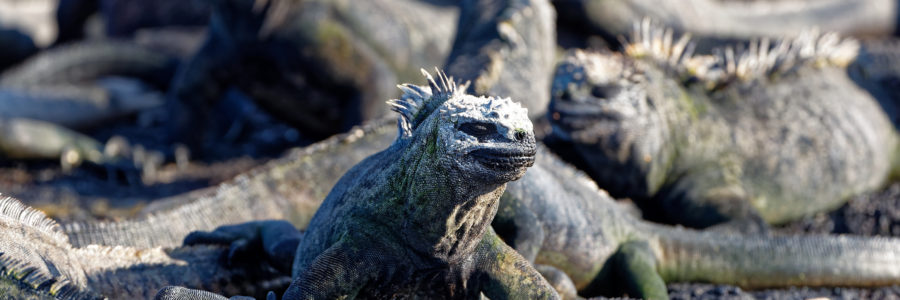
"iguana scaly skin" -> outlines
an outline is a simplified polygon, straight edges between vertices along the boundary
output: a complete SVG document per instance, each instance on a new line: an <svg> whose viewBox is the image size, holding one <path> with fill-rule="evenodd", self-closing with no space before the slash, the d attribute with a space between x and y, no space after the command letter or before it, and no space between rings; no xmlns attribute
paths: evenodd
<svg viewBox="0 0 900 300"><path fill-rule="evenodd" d="M898 167L898 135L887 110L871 94L854 84L844 68L855 56L855 41L842 41L832 34L811 34L770 44L767 40L752 44L746 52L736 54L730 49L721 50L720 56L693 56L682 51L687 43L685 39L675 43L670 32L649 28L645 21L636 41L629 46L627 55L572 52L557 68L550 110L554 138L571 148L591 177L616 197L631 197L654 219L702 227L732 220L760 217L768 223L781 223L820 211L836 208L852 195L878 188L884 184L890 172Z"/></svg>
<svg viewBox="0 0 900 300"><path fill-rule="evenodd" d="M189 232L196 230L211 230L222 225L265 219L285 219L301 228L305 228L315 210L341 175L364 158L387 146L394 137L386 124L396 123L394 119L378 119L362 127L298 150L216 187L157 201L147 207L142 218L121 222L77 223L66 226L74 245L99 244L145 247L158 246L178 246ZM502 67L494 72L482 72L476 60L456 58L447 68L463 79L483 83L488 90L499 83L496 79L478 79L508 73L520 74L503 77L525 77L535 71L530 66L540 65L545 49L539 45L552 40L552 36L539 34L547 24L552 24L552 13L546 1L501 1L484 4L468 3L459 22L476 30L455 42L464 46L454 46L457 57L472 57L482 53L492 53L491 60ZM542 42L526 40L516 44L517 55L499 55L513 50L498 33L502 31L522 37L538 37ZM474 7L492 7L480 15ZM549 86L550 78L535 84ZM539 20L520 17L525 15L543 18ZM494 21L511 17L518 21ZM251 202L247 199L268 199L267 201ZM533 95L522 95L531 98L541 98ZM458 66L472 63L472 67ZM522 61L529 58L537 61Z"/></svg>
<svg viewBox="0 0 900 300"><path fill-rule="evenodd" d="M238 266L226 267L220 263L227 254L227 249L214 246L182 247L174 249L91 246L80 248L72 247L59 226L40 212L24 205L12 198L1 198L0 203L0 294L15 299L60 299L73 300L110 298L115 299L149 299L162 287L174 284L232 294L236 293L264 295L267 289L271 289L287 283L287 277L257 264L249 268Z"/></svg>
<svg viewBox="0 0 900 300"><path fill-rule="evenodd" d="M405 92L400 99L389 102L400 114L398 138L390 147L364 160L347 172L331 191L317 211L298 246L292 270L294 281L285 294L287 299L321 299L341 297L381 298L401 296L458 299L475 299L482 293L493 298L553 299L559 296L521 256L502 242L489 228L507 182L519 179L534 159L535 143L527 111L507 98L477 97L466 94L449 78L439 72L437 81L428 75L430 88L412 85L400 86Z"/></svg>
<svg viewBox="0 0 900 300"><path fill-rule="evenodd" d="M420 80L415 73L421 66L436 66L442 64L450 49L457 12L454 6L433 4L441 1L396 0L355 1L335 0L290 1L229 0L219 3L211 18L206 42L176 76L172 93L173 135L197 148L203 137L185 135L205 125L208 107L231 86L237 86L275 116L300 129L304 134L322 138L345 131L354 125L386 115L388 111L381 102L397 95L394 84Z"/></svg>
<svg viewBox="0 0 900 300"><path fill-rule="evenodd" d="M267 219L288 220L300 228L306 228L316 210L334 185L346 171L367 157L387 147L396 138L396 118L384 118L306 147L292 150L282 157L269 162L220 185L152 202L144 210L141 217L124 221L63 224L72 244L79 247L94 244L127 246L145 248L158 246L173 247L181 245L183 238L193 231L210 231L219 226ZM252 199L265 199L265 201L256 201Z"/></svg>
<svg viewBox="0 0 900 300"><path fill-rule="evenodd" d="M655 225L633 218L583 174L539 146L535 163L520 180L508 184L493 225L502 238L546 274L547 268L561 270L571 278L571 291L580 290L582 296L617 295L624 289L631 295L664 295L665 289L661 282L709 282L738 285L745 288L784 287L793 285L868 286L897 284L896 258L900 242L891 238L866 238L849 236L765 237L738 237ZM194 197L190 195L166 200L149 209L155 211L151 217L122 223L66 227L73 241L86 236L102 242L101 236L118 237L106 243L126 245L143 244L149 239L164 245L179 245L194 225L197 229L283 217L286 211L300 207L305 209L290 213L308 217L290 220L296 228L304 229L318 202L305 196L293 197L289 195L310 195L310 189L322 190L318 185L291 180L293 174L302 174L303 178L333 182L353 164L335 164L335 157L348 157L352 162L389 146L396 133L395 122L368 125L362 130L300 150L251 172L237 180L200 193L208 195L218 190L217 196ZM632 279L616 279L619 274L631 274L639 282L650 282L649 289L641 291L624 287ZM637 255L639 264L628 267L622 258ZM626 244L639 249L635 254L623 254ZM310 161L322 161L323 173L315 172L318 165ZM265 256L280 257L281 252L267 251ZM254 240L231 232L230 238ZM647 254L641 243L647 243L652 251ZM230 244L225 235L219 235L225 245ZM284 166L289 160L305 162ZM890 278L887 274L895 274L891 282L878 278ZM550 282L556 285L565 285L565 280ZM312 153L305 158L296 154ZM272 199L276 201L259 201L255 199Z"/></svg>

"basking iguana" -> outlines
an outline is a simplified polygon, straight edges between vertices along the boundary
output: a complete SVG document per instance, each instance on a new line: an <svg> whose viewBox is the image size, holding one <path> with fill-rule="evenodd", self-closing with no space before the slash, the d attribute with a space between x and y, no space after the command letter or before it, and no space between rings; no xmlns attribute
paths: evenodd
<svg viewBox="0 0 900 300"><path fill-rule="evenodd" d="M615 289L616 281L608 282L602 275L592 282L597 270L603 270L636 274L653 284L647 294L658 295L664 291L654 272L646 270L653 260L639 259L633 266L644 271L632 272L621 257L647 257L639 242L620 247L632 239L647 241L657 249L683 250L666 252L652 252L659 270L682 270L662 273L662 279L669 281L709 281L752 286L779 286L759 282L769 277L779 279L786 284L809 285L830 283L825 281L796 281L797 272L816 271L808 274L829 274L827 278L858 277L861 285L885 284L869 277L877 271L866 266L879 265L864 256L853 257L854 253L886 258L897 249L897 240L821 237L775 238L754 238L745 243L733 237L653 226L631 217L577 171L555 159L539 146L536 164L519 180L509 185L494 224L500 233L525 256L566 271L573 278L572 291L576 286L588 295L607 289ZM107 223L67 226L71 239L82 243L178 245L191 229L206 230L222 225L276 218L289 219L296 228L306 228L310 218L331 185L356 162L390 145L396 133L396 123L382 121L299 150L219 186L151 204L149 217L121 223ZM219 242L231 243L240 249L260 240L244 238L258 230L259 221L246 225L230 226L218 232ZM766 261L782 252L785 259L763 266L771 273L758 273L751 262ZM268 255L276 261L287 261L277 247L263 247ZM702 264L709 261L717 263L708 267L716 271L729 269L729 273L712 273ZM839 275L816 270L826 269L844 270L859 267ZM624 249L637 254L615 254L616 249ZM560 274L543 266L538 267L547 274ZM859 247L848 240L865 240ZM831 250L820 253L812 250L826 247ZM518 72L517 68L507 68L503 72ZM290 244L282 240L269 246ZM882 266L893 266L898 264L885 261ZM587 262L577 266L566 262ZM251 256L254 261L265 256Z"/></svg>
<svg viewBox="0 0 900 300"><path fill-rule="evenodd" d="M888 109L891 100L875 98L852 81L844 67L855 58L857 44L852 40L841 40L834 34L810 34L769 44L768 40L752 43L746 51L736 53L729 48L714 56L685 54L687 38L674 42L670 31L654 28L644 21L635 41L626 48L627 54L570 53L557 68L550 111L554 142L577 158L577 162L605 189L615 196L633 198L650 218L697 227L703 227L734 220L761 220L776 224L840 206L850 196L878 188L900 167L900 146L896 128L890 121L898 111Z"/></svg>
<svg viewBox="0 0 900 300"><path fill-rule="evenodd" d="M508 184L493 224L499 235L526 258L539 263L538 270L552 274L546 266L552 266L572 278L569 291L577 289L585 296L620 294L625 285L618 274L630 274L624 263L623 245L641 250L640 241L647 241L653 250L649 264L655 264L663 281L658 281L653 273L637 274L655 284L655 293L666 292L659 282L711 282L736 285L746 288L781 287L805 285L872 286L893 284L873 279L880 268L896 268L897 262L870 260L880 258L889 259L900 247L897 239L825 236L763 238L759 237L740 237L653 225L632 217L584 175L556 158L543 147L538 147L535 164L517 181ZM377 123L299 150L217 187L151 204L149 217L128 222L70 225L66 228L72 240L84 244L97 243L129 245L159 244L168 246L179 245L192 229L207 230L223 225L279 218L291 220L295 228L305 228L331 183L362 158L390 145L396 134L396 121ZM238 246L253 241L254 226L240 225L217 230L217 242L249 249L254 247ZM254 260L285 259L284 252L276 249L279 243L290 244L280 240L270 243L266 255L248 256ZM767 265L759 264L776 257L780 259ZM816 280L809 274L828 274ZM838 274L823 270L842 270ZM641 295L631 289L629 295ZM295 233L281 235L299 237ZM328 184L314 184L317 180ZM805 272L805 280L799 274Z"/></svg>
<svg viewBox="0 0 900 300"><path fill-rule="evenodd" d="M12 198L0 198L0 297L14 299L55 299L74 300L110 298L115 299L147 299L155 295L160 288L174 284L226 293L238 293L264 295L268 289L275 289L287 283L289 278L269 267L262 267L257 263L247 267L232 265L228 267L222 264L228 249L212 246L183 247L172 249L152 248L112 247L95 245L79 248L70 245L67 238L58 225L38 211L24 205Z"/></svg>
<svg viewBox="0 0 900 300"><path fill-rule="evenodd" d="M231 86L238 87L274 116L298 128L306 135L322 138L344 131L364 121L384 116L388 111L381 102L396 95L395 84L421 79L416 77L419 67L441 65L450 50L458 10L444 1L399 0L350 1L346 0L277 1L247 0L218 1L211 18L205 43L182 68L174 80L171 99L172 132L176 139L187 142L194 148L201 146L201 129L208 118L208 108Z"/></svg>
<svg viewBox="0 0 900 300"><path fill-rule="evenodd" d="M397 123L392 119L378 119L364 126L291 153L216 187L157 201L149 205L141 219L129 221L69 224L67 228L76 246L97 243L111 245L130 245L143 247L180 245L184 236L195 230L211 230L221 225L261 219L286 219L304 229L315 210L341 175L352 166L377 150L383 149L393 138L387 124ZM554 41L552 30L553 12L548 2L531 0L477 1L466 0L462 4L460 37L455 42L452 62L446 66L448 73L479 85L475 92L501 96L506 92L514 93L534 103L541 103L540 97L528 94L531 89L521 89L503 85L516 79L537 76L535 86L550 86L550 79L537 74L545 67L547 54L552 56L553 49L543 46ZM246 199L268 199L268 201L251 202ZM484 69L483 61L492 67ZM176 222L188 222L180 225L172 225ZM223 208L212 211L209 207Z"/></svg>
<svg viewBox="0 0 900 300"><path fill-rule="evenodd" d="M299 242L292 268L294 281L285 294L285 299L328 299L348 297L375 298L414 297L460 299L475 299L482 293L492 298L552 299L559 297L529 263L501 241L489 227L507 182L519 179L534 161L535 141L526 110L508 98L478 97L465 94L465 85L459 86L440 71L436 80L426 73L430 87L403 85L404 93L400 99L389 102L400 115L398 137L388 148L369 157L352 168L339 180L317 211ZM219 239L219 233L197 234L188 237L193 242ZM277 235L271 243L279 244L285 235ZM264 236L263 244L271 244ZM266 232L265 225L259 231Z"/></svg>

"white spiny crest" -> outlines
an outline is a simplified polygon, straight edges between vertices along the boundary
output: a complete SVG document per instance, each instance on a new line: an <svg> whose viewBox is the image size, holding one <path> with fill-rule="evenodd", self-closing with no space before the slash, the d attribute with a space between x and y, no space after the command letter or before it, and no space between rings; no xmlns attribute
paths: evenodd
<svg viewBox="0 0 900 300"><path fill-rule="evenodd" d="M673 45L673 30L662 26L653 21L649 18L645 17L642 21L633 23L633 28L630 40L623 39L624 51L627 55L636 58L648 58L663 67L673 67L677 68L683 65L685 61L691 59L695 47L694 43L690 41L690 34L683 34Z"/></svg>
<svg viewBox="0 0 900 300"><path fill-rule="evenodd" d="M53 220L49 218L42 212L24 204L14 198L0 195L0 223L4 223L8 226L12 224L30 227L49 236L60 244L68 244L68 236L63 232L61 227Z"/></svg>
<svg viewBox="0 0 900 300"><path fill-rule="evenodd" d="M404 92L400 98L387 101L393 111L397 112L401 115L398 124L400 131L402 137L409 137L419 124L438 107L451 98L462 96L468 87L468 82L458 86L451 76L450 78L442 71L436 68L437 80L423 69L421 71L426 78L428 82L430 89L426 89L425 87L411 84L402 84L397 86Z"/></svg>
<svg viewBox="0 0 900 300"><path fill-rule="evenodd" d="M707 59L702 63L698 61L693 62L696 67L705 63L704 72L697 72L700 78L707 82L711 86L719 85L734 81L752 81L767 78L777 74L786 74L801 67L810 66L816 67L829 66L845 67L856 58L859 48L859 43L854 39L848 38L842 39L838 34L831 32L822 34L818 29L815 28L801 32L798 36L791 38L781 38L772 45L766 38L751 41L746 49L729 47L723 49L716 49L711 59Z"/></svg>
<svg viewBox="0 0 900 300"><path fill-rule="evenodd" d="M822 34L817 28L803 31L797 37L783 37L772 44L768 38L753 39L746 48L742 46L730 46L714 49L711 55L694 55L694 43L690 41L688 33L682 36L673 44L673 31L654 22L645 17L642 21L634 23L631 39L623 42L625 53L629 56L640 59L647 59L683 78L697 78L711 88L736 81L752 81L771 77L776 74L785 74L804 66L830 66L845 67L856 58L860 44L854 39L841 37L836 33L830 32Z"/></svg>

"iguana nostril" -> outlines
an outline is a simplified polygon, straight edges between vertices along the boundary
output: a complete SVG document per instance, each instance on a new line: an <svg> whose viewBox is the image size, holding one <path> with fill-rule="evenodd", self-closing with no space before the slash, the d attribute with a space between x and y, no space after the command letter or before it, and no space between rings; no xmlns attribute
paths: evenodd
<svg viewBox="0 0 900 300"><path fill-rule="evenodd" d="M606 90L602 87L598 86L596 86L591 89L591 95L597 98L607 98L608 94Z"/></svg>
<svg viewBox="0 0 900 300"><path fill-rule="evenodd" d="M527 134L523 131L516 131L515 134L515 138L517 141L521 141L525 139L526 135Z"/></svg>

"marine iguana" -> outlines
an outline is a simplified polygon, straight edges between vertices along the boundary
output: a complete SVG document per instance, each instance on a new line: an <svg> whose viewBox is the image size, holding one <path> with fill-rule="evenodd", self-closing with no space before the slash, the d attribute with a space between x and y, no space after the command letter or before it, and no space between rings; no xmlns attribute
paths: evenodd
<svg viewBox="0 0 900 300"><path fill-rule="evenodd" d="M534 161L535 141L527 111L509 98L478 97L465 94L465 85L459 86L439 71L437 81L425 72L430 88L403 84L404 95L388 103L400 114L398 138L390 147L364 160L346 173L325 199L311 221L298 246L292 270L294 281L285 294L288 299L350 297L377 298L406 296L475 299L482 293L492 298L554 299L559 296L521 256L501 241L489 228L507 182L519 179Z"/></svg>
<svg viewBox="0 0 900 300"><path fill-rule="evenodd" d="M879 188L898 167L900 152L896 128L891 122L893 111L884 110L881 102L890 100L878 99L852 82L844 68L856 55L857 43L853 40L841 40L833 34L810 34L769 44L767 40L751 43L748 50L736 54L730 47L713 56L695 56L684 51L688 43L686 38L673 42L672 34L645 21L637 30L635 40L625 48L628 55L571 52L557 68L549 114L553 127L552 138L563 151L569 151L597 182L615 196L633 198L651 219L697 227L705 227L730 221L762 220L776 224L840 206L849 196Z"/></svg>
<svg viewBox="0 0 900 300"><path fill-rule="evenodd" d="M736 239L718 235L656 227L630 217L577 171L551 157L539 146L536 165L519 180L508 185L507 196L503 196L495 225L505 238L527 257L543 263L557 262L557 269L568 270L575 283L570 283L569 296L576 285L586 294L614 288L615 284L599 279L592 281L597 271L629 270L617 267L623 265L621 258L635 255L608 255L631 237L650 240L649 245L666 244L675 249L690 244L678 259L669 254L657 257L657 266L670 266L677 263L685 272L680 275L673 272L663 273L663 280L722 280L737 285L743 280L759 280L768 276L787 279L790 275L749 273L754 265L746 266L741 258L756 255L767 257L782 252L803 257L792 263L787 257L783 270L808 270L819 267L831 270L838 262L826 259L807 263L809 258L816 258L820 253L813 253L814 245L830 247L826 257L837 257L860 250L843 238L828 237L796 238L753 238L747 244L733 243L714 244L718 241L732 241ZM311 215L331 185L356 162L390 145L396 132L394 123L382 121L325 141L306 149L297 150L284 157L221 186L162 201L150 206L151 217L121 223L106 223L66 227L72 239L84 243L178 245L191 229L208 230L212 227L243 222L254 222L247 225L230 226L214 235L216 242L234 245L239 249L262 241L252 236L261 234L259 219L287 218L298 228L306 228ZM707 256L724 257L728 252L735 256L724 259L723 264L734 263L733 273L710 273L702 268ZM284 240L269 241L268 246L258 247L265 250L266 256L251 256L252 260L267 259L286 262L283 251L271 245L291 244ZM631 272L649 280L652 287L647 293L653 295L664 293L654 272ZM863 243L897 249L896 240L879 239ZM559 262L588 261L587 272ZM607 240L597 232L640 232L631 236L610 234ZM639 242L623 248L635 249L639 257L646 253ZM545 183L548 177L553 178L566 184L564 188ZM673 231L675 242L653 236ZM581 236L594 236L597 244L575 244L579 241L589 242ZM863 245L861 253L887 253ZM531 200L515 200L514 195L532 195ZM645 268L648 260L638 259L634 266ZM855 260L866 261L865 256L847 259L848 264ZM539 266L546 274L560 274ZM718 274L711 279L699 277L707 274ZM759 281L745 281L752 285L762 286ZM503 72L517 72L517 68L506 68ZM847 273L868 274L863 269ZM811 281L796 284L817 284ZM555 203L541 206L544 201ZM298 243L299 236L291 235ZM883 265L897 265L886 261ZM730 275L742 273L743 277ZM877 281L863 279L869 283Z"/></svg>
<svg viewBox="0 0 900 300"><path fill-rule="evenodd" d="M345 131L363 121L385 116L388 112L381 102L397 95L393 85L421 80L416 75L420 67L441 65L450 49L457 12L456 8L441 1L397 0L353 1L339 0L289 1L229 0L219 2L214 9L205 43L176 76L170 100L171 113L174 117L171 131L175 139L198 149L203 139L197 129L205 126L209 106L231 86L238 87L274 116L300 129L303 134L317 138L322 138Z"/></svg>
<svg viewBox="0 0 900 300"><path fill-rule="evenodd" d="M24 205L12 198L0 198L0 295L16 299L55 299L74 300L111 298L116 299L151 298L162 286L175 284L225 293L236 293L264 295L267 290L288 284L289 278L271 268L261 267L258 262L247 268L235 265L227 266L221 264L229 249L213 246L183 247L173 249L151 248L111 247L94 245L81 248L72 247L58 225L38 211Z"/></svg>
<svg viewBox="0 0 900 300"><path fill-rule="evenodd" d="M295 151L218 187L156 201L145 209L145 217L135 220L119 222L77 223L66 226L76 246L96 243L112 245L154 246L175 246L180 244L184 236L194 230L210 230L227 223L221 221L230 219L232 223L263 219L286 219L304 229L315 210L341 175L368 155L386 147L393 137L385 125L395 123L394 119L378 119L362 127L323 141L312 146ZM512 1L484 1L463 3L459 26L468 28L459 32L466 38L457 38L454 47L454 60L445 68L451 74L481 85L485 92L498 95L502 91L513 91L533 102L540 102L539 96L526 94L513 88L494 88L499 83L510 82L497 80L501 75L505 78L525 78L538 71L549 50L542 46L554 38L543 30L553 23L552 10L547 1L516 0ZM550 86L550 78L537 77L533 86ZM494 67L489 70L482 70L483 54ZM188 222L179 226L172 226L172 220ZM268 199L271 201L249 202L245 199ZM341 153L338 160L329 153ZM363 149L349 151L350 146ZM223 208L213 210L208 207Z"/></svg>
<svg viewBox="0 0 900 300"><path fill-rule="evenodd" d="M697 265L698 271L687 270L683 274L701 276L711 273L699 268L707 256L733 254L736 259L729 256L723 263L741 263L743 255L773 255L779 251L807 258L816 258L818 254L810 254L811 244L831 246L828 256L837 257L860 250L845 243L846 239L829 237L772 239L756 238L746 244L725 244L713 247L715 241L734 239L712 234L702 234L688 230L675 230L674 239L683 239L690 242L672 242L654 238L654 227L629 217L583 176L558 180L570 183L564 188L546 188L546 178L568 173L579 174L571 168L548 157L544 162L546 152L539 147L537 164L518 181L508 186L507 195L533 195L547 192L545 196L535 196L533 201L512 201L515 197L503 196L496 224L498 229L516 248L541 262L586 261L593 255L599 259L585 265L596 269L587 271L569 270L575 283L586 295L613 285L601 279L591 282L599 270L629 270L618 266L624 265L622 257L639 257L633 265L646 271L629 273L645 279L652 287L644 291L649 295L659 295L661 282L653 271L647 271L646 250L637 242L621 249L635 249L636 254L608 254L632 237L650 240L649 245L666 244L675 249L684 246L686 254L677 259L670 255L660 256L656 266L672 266L667 264L684 263L675 268L689 269ZM332 183L358 160L390 145L396 130L390 130L393 126L382 123L318 144L310 149L299 150L282 159L214 189L199 192L203 197L188 195L164 201L153 217L126 223L68 227L82 232L70 232L74 239L100 229L110 236L109 243L179 243L191 226L208 228L226 224L289 216L297 228L306 228L309 216L324 196L322 186L301 180L309 179ZM588 248L570 247L568 236L593 236L585 232L601 232L607 227L612 232L643 232L632 236L611 234L609 240L598 238ZM785 269L795 271L819 267L832 270L835 261L804 263L808 260L787 261ZM729 276L744 271L753 271L752 266L741 265L728 274L718 273L712 280L750 280L745 277ZM580 204L548 205L533 210L529 203L560 200L584 202ZM672 280L703 280L707 278L682 276L669 271L660 278ZM896 249L896 240L882 239L864 244ZM282 251L272 251L278 247L263 247L277 261L285 261ZM217 236L220 242L240 240L245 237L225 234ZM793 276L766 274L750 277L756 280L767 277L786 278ZM543 169L545 164L552 166L541 176L531 175L535 169ZM251 234L260 232L256 222L245 227ZM863 245L863 253L884 253ZM84 240L103 242L102 234ZM574 267L560 264L556 268L564 270ZM232 245L246 248L247 242L239 242ZM560 235L560 228L582 228L569 230ZM662 228L655 233L669 233L670 229ZM548 222L538 222L537 216L544 216ZM564 213L572 213L565 217L548 217ZM561 244L567 245L562 252L555 247ZM551 227L556 221L568 225ZM847 259L864 261L865 256ZM503 72L516 72L516 68L508 68ZM168 224L174 233L163 230ZM885 261L882 266L897 264ZM751 284L762 285L757 281L747 281ZM777 244L769 249L763 245ZM865 275L865 271L850 271ZM250 237L247 241L261 241ZM517 209L532 213L519 213Z"/></svg>

